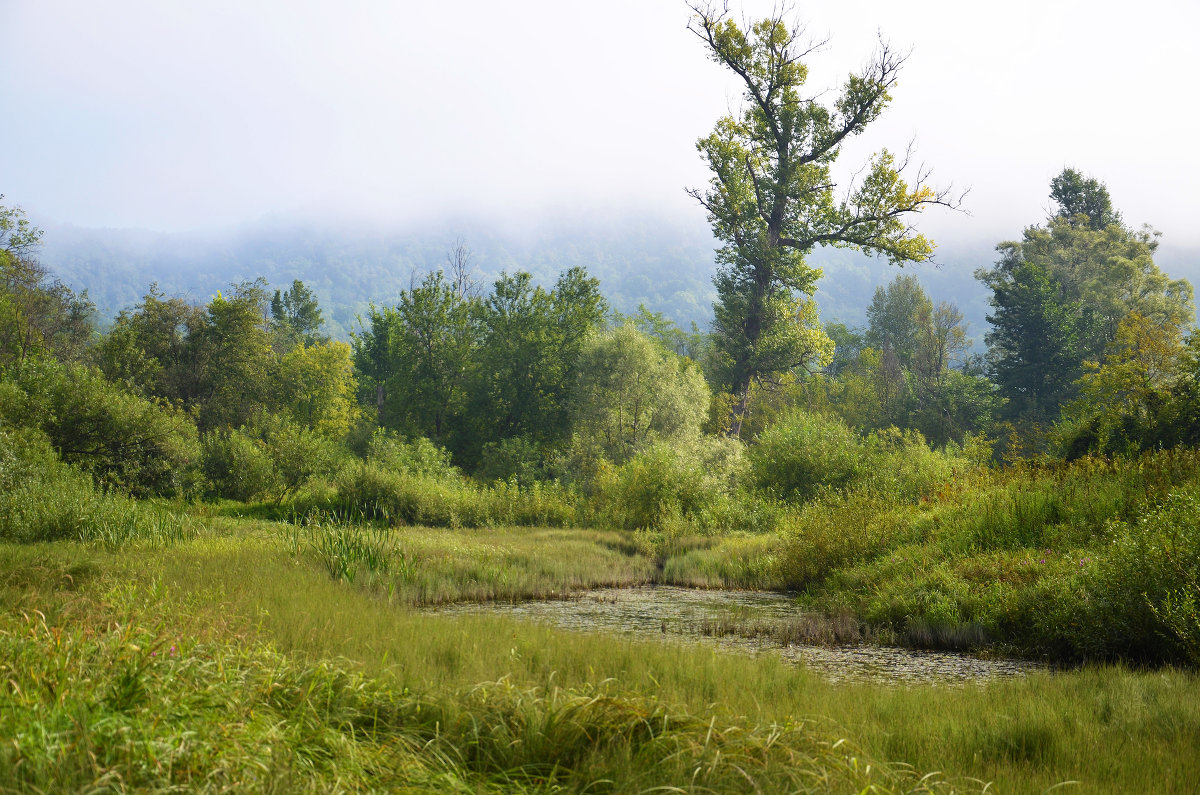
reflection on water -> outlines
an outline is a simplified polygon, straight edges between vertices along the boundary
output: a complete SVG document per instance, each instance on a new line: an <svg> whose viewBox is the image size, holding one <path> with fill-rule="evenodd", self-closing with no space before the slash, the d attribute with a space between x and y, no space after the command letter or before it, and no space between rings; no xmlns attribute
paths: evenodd
<svg viewBox="0 0 1200 795"><path fill-rule="evenodd" d="M866 681L896 683L926 682L952 684L983 680L994 677L1020 675L1039 668L1036 663L1009 659L982 659L960 653L923 651L868 644L825 646L796 643L783 644L764 636L763 627L796 620L801 614L790 596L775 593L686 589L667 585L635 588L593 590L564 599L516 603L458 604L437 608L438 613L501 613L577 631L624 633L705 643L732 651L755 654L766 651L777 653L785 660L803 664L833 681ZM754 627L756 637L710 636L714 624L725 628Z"/></svg>

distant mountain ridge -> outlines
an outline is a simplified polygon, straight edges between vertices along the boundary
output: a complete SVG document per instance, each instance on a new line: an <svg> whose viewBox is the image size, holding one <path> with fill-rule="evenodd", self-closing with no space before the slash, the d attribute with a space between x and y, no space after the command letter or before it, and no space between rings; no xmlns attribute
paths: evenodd
<svg viewBox="0 0 1200 795"><path fill-rule="evenodd" d="M529 271L540 284L549 285L565 269L581 265L601 281L603 292L617 311L632 312L642 303L687 327L692 321L705 330L712 318L715 243L706 224L642 218L550 224L535 229L513 230L490 224L446 223L438 227L399 231L275 221L211 234L176 234L63 226L47 228L41 259L54 275L75 289L86 289L105 319L138 302L153 282L165 293L202 302L234 282L263 277L274 287L286 287L299 278L315 290L332 334L344 340L357 326L356 318L371 304L388 305L425 272L445 265L448 250L460 239L470 251L477 276L484 290L502 272ZM862 327L874 290L902 272L884 261L841 249L817 249L809 261L824 271L816 295L823 319ZM978 349L986 329L987 291L974 278L974 269L993 263L995 240L939 248L936 265L910 265L903 271L917 275L933 301L953 301L965 314ZM1170 274L1196 280L1200 253L1190 250L1163 250L1158 261Z"/></svg>

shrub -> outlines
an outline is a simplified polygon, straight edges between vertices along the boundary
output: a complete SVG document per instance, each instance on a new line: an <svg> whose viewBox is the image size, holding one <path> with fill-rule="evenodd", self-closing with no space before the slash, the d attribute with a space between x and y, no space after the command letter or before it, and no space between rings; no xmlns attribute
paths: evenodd
<svg viewBox="0 0 1200 795"><path fill-rule="evenodd" d="M390 471L437 478L458 477L459 470L453 466L449 452L423 437L418 437L408 442L393 431L381 428L374 432L367 447L367 460L377 466Z"/></svg>
<svg viewBox="0 0 1200 795"><path fill-rule="evenodd" d="M546 477L546 461L543 452L537 443L527 436L518 436L484 443L478 469L475 474L481 480L487 482L512 480L524 487L529 486Z"/></svg>
<svg viewBox="0 0 1200 795"><path fill-rule="evenodd" d="M758 487L784 499L809 500L823 491L844 487L863 473L866 458L864 445L854 431L841 420L812 413L799 409L791 409L764 430L748 452L753 480Z"/></svg>
<svg viewBox="0 0 1200 795"><path fill-rule="evenodd" d="M29 360L17 371L15 381L6 383L0 396L0 422L43 430L63 460L93 475L102 485L118 488L138 496L179 494L187 489L199 453L195 423L177 407L128 392L107 380L95 369L43 360Z"/></svg>
<svg viewBox="0 0 1200 795"><path fill-rule="evenodd" d="M179 516L139 503L121 494L107 493L97 488L89 475L59 460L45 434L34 429L0 430L0 540L25 543L65 540L96 541L115 547L135 539L162 542L177 540L185 536L185 526Z"/></svg>
<svg viewBox="0 0 1200 795"><path fill-rule="evenodd" d="M208 482L211 495L242 501L249 501L276 491L280 488L281 479L265 443L238 429L223 429L209 432L203 437L201 447L201 469Z"/></svg>
<svg viewBox="0 0 1200 795"><path fill-rule="evenodd" d="M840 568L857 565L869 560L883 551L913 539L918 532L918 518L911 509L895 505L889 500L862 490L841 494L831 494L808 504L783 522L778 562L779 576L790 589L802 589L820 582Z"/></svg>
<svg viewBox="0 0 1200 795"><path fill-rule="evenodd" d="M619 469L603 469L597 479L593 501L596 517L604 524L611 524L624 529L665 529L675 527L687 519L694 519L707 512L725 495L705 471L702 460L684 454L668 445L657 444L640 453Z"/></svg>
<svg viewBox="0 0 1200 795"><path fill-rule="evenodd" d="M1177 491L1133 521L1112 521L1108 527L1109 544L1085 579L1087 620L1079 623L1074 640L1087 656L1200 662L1200 487L1192 486Z"/></svg>
<svg viewBox="0 0 1200 795"><path fill-rule="evenodd" d="M350 516L380 520L393 524L412 524L445 527L476 527L502 525L566 526L575 520L574 494L555 483L535 483L528 487L520 487L514 482L499 482L490 487L480 487L459 475L437 478L427 475L387 470L371 462L360 463L343 468L335 480L336 496L332 503L320 507Z"/></svg>
<svg viewBox="0 0 1200 795"><path fill-rule="evenodd" d="M353 464L341 471L336 480L338 507L347 512L395 524L416 524L449 527L458 527L464 524L460 512L459 485L424 475L386 469L373 462ZM485 522L471 521L472 526Z"/></svg>
<svg viewBox="0 0 1200 795"><path fill-rule="evenodd" d="M332 475L339 458L339 447L328 438L308 428L289 422L283 422L269 433L266 439L266 452L276 473L274 484L278 502L307 485L314 477Z"/></svg>
<svg viewBox="0 0 1200 795"><path fill-rule="evenodd" d="M513 481L499 481L483 491L488 505L486 513L492 524L541 527L565 527L575 524L577 495L573 491L556 481L534 482L526 486Z"/></svg>
<svg viewBox="0 0 1200 795"><path fill-rule="evenodd" d="M898 502L913 503L936 492L939 486L957 479L974 466L968 458L954 450L939 451L930 449L920 432L911 430L902 431L893 427L873 432L867 439L862 476L862 486L878 495Z"/></svg>

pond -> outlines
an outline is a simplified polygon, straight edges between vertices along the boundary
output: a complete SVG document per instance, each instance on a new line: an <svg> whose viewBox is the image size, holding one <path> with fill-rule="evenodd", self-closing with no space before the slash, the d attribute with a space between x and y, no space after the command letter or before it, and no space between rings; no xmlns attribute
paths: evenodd
<svg viewBox="0 0 1200 795"><path fill-rule="evenodd" d="M901 684L918 683L959 684L1008 676L1018 676L1043 667L1034 662L1001 658L982 658L963 653L926 651L866 643L840 644L816 644L797 641L796 637L813 633L796 631L797 623L820 621L798 609L792 597L780 593L689 589L670 586L648 586L635 588L610 588L581 592L568 598L514 603L455 604L435 609L442 614L488 613L503 614L577 631L619 633L711 644L728 651L753 654L773 651L788 661L804 665L832 681L863 681Z"/></svg>

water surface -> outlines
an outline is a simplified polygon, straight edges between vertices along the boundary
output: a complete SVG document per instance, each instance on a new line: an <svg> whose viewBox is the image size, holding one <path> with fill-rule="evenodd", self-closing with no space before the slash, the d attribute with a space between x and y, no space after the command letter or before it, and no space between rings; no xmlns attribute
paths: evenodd
<svg viewBox="0 0 1200 795"><path fill-rule="evenodd" d="M855 681L957 684L1023 674L1042 667L1032 662L1001 658L981 658L962 653L925 651L871 644L821 645L778 641L779 632L772 633L772 627L784 628L804 616L790 596L779 593L690 589L670 586L599 589L575 594L568 598L514 603L458 604L436 608L440 614L499 613L577 631L620 633L713 645L729 651L752 654L777 653L786 661L802 664L833 681Z"/></svg>

